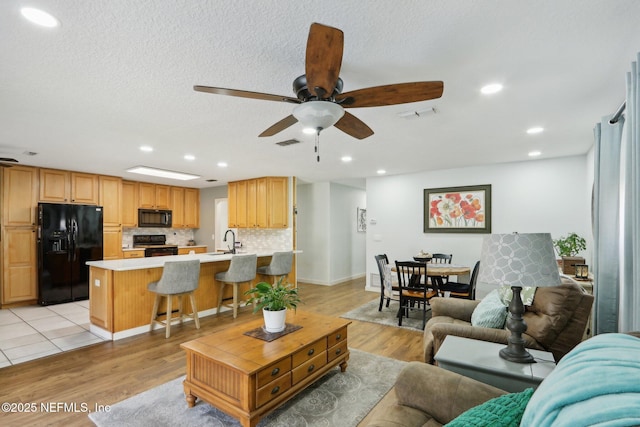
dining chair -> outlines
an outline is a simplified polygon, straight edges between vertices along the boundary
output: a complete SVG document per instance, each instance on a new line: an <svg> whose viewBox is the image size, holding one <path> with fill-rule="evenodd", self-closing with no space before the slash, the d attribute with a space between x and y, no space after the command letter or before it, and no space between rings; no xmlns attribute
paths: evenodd
<svg viewBox="0 0 640 427"><path fill-rule="evenodd" d="M394 293L394 292L398 293L399 287L393 283L391 271L388 267L388 258L386 254L381 254L379 255L375 255L376 264L378 267L380 278L380 296L379 311L383 310L382 309L385 298L386 298L386 307L389 307L390 300L398 301L399 299Z"/></svg>
<svg viewBox="0 0 640 427"><path fill-rule="evenodd" d="M453 254L435 253L432 256L431 263L440 264L451 264ZM439 280L439 283L447 283L448 281L448 276L440 276L442 280ZM429 277L429 281L433 280L431 279L433 278Z"/></svg>
<svg viewBox="0 0 640 427"><path fill-rule="evenodd" d="M475 300L476 289L476 285L479 269L480 261L477 261L474 267L468 284L451 281L447 281L446 283L439 283L438 289L442 292L449 292L449 297L468 299Z"/></svg>
<svg viewBox="0 0 640 427"><path fill-rule="evenodd" d="M431 284L420 281L421 276L426 275L426 264L421 262L411 261L395 261L398 281L400 305L398 313L398 325L402 327L402 321L403 317L408 317L410 309L418 308L422 309L423 324L421 329L425 328L427 307L431 298L438 296L437 281Z"/></svg>

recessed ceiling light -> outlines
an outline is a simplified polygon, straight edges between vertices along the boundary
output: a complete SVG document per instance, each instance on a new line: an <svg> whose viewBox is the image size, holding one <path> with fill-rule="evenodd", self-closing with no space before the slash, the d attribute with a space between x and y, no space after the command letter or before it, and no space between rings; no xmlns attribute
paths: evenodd
<svg viewBox="0 0 640 427"><path fill-rule="evenodd" d="M352 161L352 157L348 156L344 156L341 158L342 162L350 162Z"/></svg>
<svg viewBox="0 0 640 427"><path fill-rule="evenodd" d="M225 162L221 162L223 161L217 163L217 166L223 168L225 168L229 165Z"/></svg>
<svg viewBox="0 0 640 427"><path fill-rule="evenodd" d="M536 157L541 155L542 154L541 152L536 150L537 151L532 151L528 153L528 156L532 157Z"/></svg>
<svg viewBox="0 0 640 427"><path fill-rule="evenodd" d="M306 127L302 129L302 132L306 134L316 134L316 129L310 127Z"/></svg>
<svg viewBox="0 0 640 427"><path fill-rule="evenodd" d="M544 130L544 128L540 127L531 127L533 128L529 128L526 132L528 134L535 134L542 133Z"/></svg>
<svg viewBox="0 0 640 427"><path fill-rule="evenodd" d="M493 94L498 92L502 90L503 89L503 85L498 83L494 83L483 86L481 89L481 93L486 94Z"/></svg>
<svg viewBox="0 0 640 427"><path fill-rule="evenodd" d="M380 170L377 170L377 174L381 175L386 174L386 170L382 169L378 169Z"/></svg>
<svg viewBox="0 0 640 427"><path fill-rule="evenodd" d="M185 156L184 154L184 159L190 161L191 161L195 160L195 156L190 154L186 154Z"/></svg>
<svg viewBox="0 0 640 427"><path fill-rule="evenodd" d="M151 152L153 151L153 147L144 145L146 146L141 146L139 147L140 151L147 152Z"/></svg>
<svg viewBox="0 0 640 427"><path fill-rule="evenodd" d="M46 12L35 8L25 7L21 9L22 16L34 24L50 28L56 27L60 25L60 23L57 18Z"/></svg>
<svg viewBox="0 0 640 427"><path fill-rule="evenodd" d="M160 169L153 168L144 166L137 166L126 170L128 172L146 175L173 179L180 180L190 180L199 178L199 176L195 175L172 171Z"/></svg>

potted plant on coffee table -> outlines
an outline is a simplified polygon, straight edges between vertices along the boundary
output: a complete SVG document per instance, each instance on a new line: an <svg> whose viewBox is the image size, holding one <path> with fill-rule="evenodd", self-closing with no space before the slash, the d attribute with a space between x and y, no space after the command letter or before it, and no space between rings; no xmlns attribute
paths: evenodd
<svg viewBox="0 0 640 427"><path fill-rule="evenodd" d="M265 322L265 330L270 333L281 332L285 329L286 310L291 309L296 310L297 306L300 302L297 288L286 282L285 277L281 277L274 285L264 282L260 282L253 288L248 290L245 294L250 296L246 304L254 304L253 312L255 313L262 309Z"/></svg>
<svg viewBox="0 0 640 427"><path fill-rule="evenodd" d="M575 264L585 264L585 259L581 257L576 256L579 252L586 249L586 243L585 239L581 237L574 232L572 232L566 236L552 241L559 255L562 259L562 265L563 273L569 275L575 274Z"/></svg>

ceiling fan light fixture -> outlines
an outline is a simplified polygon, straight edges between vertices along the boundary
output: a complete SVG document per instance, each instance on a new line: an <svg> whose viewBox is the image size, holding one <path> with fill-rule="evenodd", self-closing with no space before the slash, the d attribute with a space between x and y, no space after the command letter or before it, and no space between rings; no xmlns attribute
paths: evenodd
<svg viewBox="0 0 640 427"><path fill-rule="evenodd" d="M315 130L315 133L332 126L345 115L343 107L335 103L328 101L308 101L295 107L293 111L293 116L306 128L311 128Z"/></svg>

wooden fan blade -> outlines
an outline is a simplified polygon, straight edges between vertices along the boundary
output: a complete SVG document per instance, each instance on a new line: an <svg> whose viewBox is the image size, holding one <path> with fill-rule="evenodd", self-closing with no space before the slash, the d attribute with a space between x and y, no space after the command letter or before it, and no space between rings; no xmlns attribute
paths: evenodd
<svg viewBox="0 0 640 427"><path fill-rule="evenodd" d="M256 99L273 101L294 103L298 104L302 102L299 99L287 96L262 93L241 90L195 85L194 90L196 91L209 93L223 95L239 97Z"/></svg>
<svg viewBox="0 0 640 427"><path fill-rule="evenodd" d="M444 85L442 81L433 81L429 82L418 82L395 84L372 87L357 90L344 93L336 96L336 101L345 108L373 107L408 103L428 100L438 98L442 96Z"/></svg>
<svg viewBox="0 0 640 427"><path fill-rule="evenodd" d="M258 137L265 137L272 136L276 134L298 122L298 121L293 115L289 115L280 121L276 123L261 133Z"/></svg>
<svg viewBox="0 0 640 427"><path fill-rule="evenodd" d="M334 126L344 132L355 138L359 139L363 139L368 137L374 134L374 133L366 124L356 117L348 112L345 112L343 116Z"/></svg>
<svg viewBox="0 0 640 427"><path fill-rule="evenodd" d="M310 28L306 50L306 61L305 70L308 90L312 95L325 99L333 93L340 71L343 53L344 36L342 30L316 23L313 23Z"/></svg>

